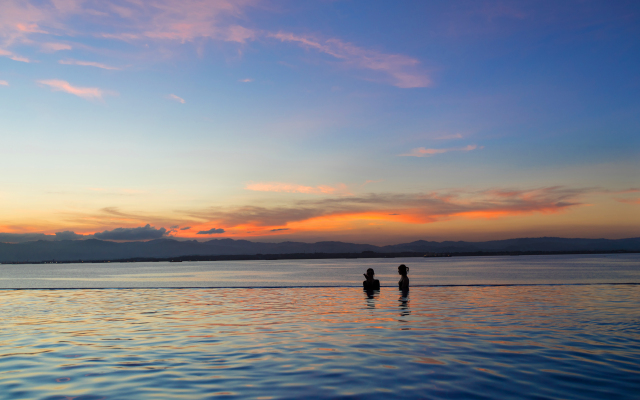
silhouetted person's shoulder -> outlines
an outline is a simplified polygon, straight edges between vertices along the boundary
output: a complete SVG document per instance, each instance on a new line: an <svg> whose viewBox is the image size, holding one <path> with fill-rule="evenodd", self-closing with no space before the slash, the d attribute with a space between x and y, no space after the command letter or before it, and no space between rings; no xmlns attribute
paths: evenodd
<svg viewBox="0 0 640 400"><path fill-rule="evenodd" d="M364 282L363 280L363 285L364 289L369 290L379 290L380 288L380 284L379 280L373 280L373 282L368 282L370 281L366 280Z"/></svg>

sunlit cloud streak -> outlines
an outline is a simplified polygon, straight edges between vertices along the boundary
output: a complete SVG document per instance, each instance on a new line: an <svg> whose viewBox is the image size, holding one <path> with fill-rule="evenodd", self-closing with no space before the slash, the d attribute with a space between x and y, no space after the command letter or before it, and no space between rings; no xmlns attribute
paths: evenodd
<svg viewBox="0 0 640 400"><path fill-rule="evenodd" d="M185 100L182 98L174 94L171 94L165 97L169 98L168 99L176 101L182 104L185 104Z"/></svg>
<svg viewBox="0 0 640 400"><path fill-rule="evenodd" d="M90 100L102 99L103 94L113 94L113 92L103 90L98 88L86 87L80 87L72 86L69 82L61 80L57 80L42 80L36 81L43 85L49 86L52 90L57 91L61 91L72 94L85 99Z"/></svg>
<svg viewBox="0 0 640 400"><path fill-rule="evenodd" d="M334 187L325 185L316 186L314 187L295 184L276 182L263 182L253 183L254 182L246 184L245 189L254 191L275 192L297 193L312 194L350 194L346 185L344 184L340 184Z"/></svg>
<svg viewBox="0 0 640 400"><path fill-rule="evenodd" d="M253 81L253 79L249 78L245 78L247 79L242 79L238 81L244 83L249 83Z"/></svg>
<svg viewBox="0 0 640 400"><path fill-rule="evenodd" d="M44 43L40 45L42 50L45 52L50 52L48 53L59 51L67 50L71 50L72 46L68 44L62 43L57 43L47 42L49 43Z"/></svg>
<svg viewBox="0 0 640 400"><path fill-rule="evenodd" d="M9 86L9 83L5 80L0 80L0 86Z"/></svg>
<svg viewBox="0 0 640 400"><path fill-rule="evenodd" d="M10 51L2 49L0 49L0 56L8 57L12 60L21 62L30 63L31 61L30 59L17 55Z"/></svg>
<svg viewBox="0 0 640 400"><path fill-rule="evenodd" d="M441 154L454 151L461 151L465 152L474 150L479 147L476 145L469 145L462 148L453 148L437 149L427 148L421 147L412 149L410 153L400 154L400 156L421 157L428 157L437 154Z"/></svg>
<svg viewBox="0 0 640 400"><path fill-rule="evenodd" d="M366 69L386 74L390 83L400 88L417 88L426 87L431 84L431 80L425 73L418 70L419 61L410 57L398 54L388 54L369 49L362 48L336 38L322 40L286 32L270 33L268 36L284 42L291 42L308 49L312 49L329 55L344 62L348 66L361 69Z"/></svg>
<svg viewBox="0 0 640 400"><path fill-rule="evenodd" d="M364 219L373 219L418 224L430 223L455 218L496 218L535 213L554 213L581 205L580 197L595 191L591 189L572 189L561 187L549 187L540 189L522 190L447 191L422 194L372 194L364 196L336 197L319 200L311 200L299 201L289 206L264 207L247 205L233 208L213 208L208 210L188 212L189 217L206 221L226 228L243 227L273 228L286 226L290 223L308 221L321 218L340 218L353 220Z"/></svg>
<svg viewBox="0 0 640 400"><path fill-rule="evenodd" d="M120 68L115 67L111 66L101 63L89 61L85 61L69 59L65 59L67 60L59 60L60 65L61 64L68 65L89 66L108 70L120 70Z"/></svg>

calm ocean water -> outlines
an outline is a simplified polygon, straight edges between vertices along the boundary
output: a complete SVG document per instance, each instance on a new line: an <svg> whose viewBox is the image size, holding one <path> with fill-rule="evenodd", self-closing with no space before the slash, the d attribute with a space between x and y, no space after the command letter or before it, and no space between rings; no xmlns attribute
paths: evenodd
<svg viewBox="0 0 640 400"><path fill-rule="evenodd" d="M198 286L198 277L211 286L297 286L305 284L325 287L231 288L150 288L116 289L0 290L0 399L187 399L232 398L266 399L393 398L466 399L638 399L640 391L640 285L630 284L639 281L640 256L557 256L448 259L429 264L429 260L340 260L305 262L237 263L231 274L221 271L219 263L186 265L160 264L0 266L1 282L7 287L81 287L128 282L128 287L142 286L146 282ZM549 285L489 286L414 286L406 296L390 286L370 295L357 288L363 270L373 265L385 285L398 281L392 269L401 261L410 265L412 284L435 285L553 283ZM561 283L606 283L595 285L565 285ZM273 275L262 270L268 265L274 270Z"/></svg>
<svg viewBox="0 0 640 400"><path fill-rule="evenodd" d="M640 254L613 254L609 255L582 255L424 258L364 259L251 261L184 262L180 263L161 262L139 263L0 265L0 288L124 288L147 287L233 287L360 286L367 268L373 267L383 286L397 286L398 277L396 267L402 263L410 266L411 286L431 285L553 284L612 283L640 283Z"/></svg>

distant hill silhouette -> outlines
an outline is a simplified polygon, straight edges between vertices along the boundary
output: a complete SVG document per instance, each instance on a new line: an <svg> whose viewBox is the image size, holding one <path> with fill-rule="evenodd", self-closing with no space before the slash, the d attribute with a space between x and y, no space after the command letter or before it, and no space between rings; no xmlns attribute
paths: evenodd
<svg viewBox="0 0 640 400"><path fill-rule="evenodd" d="M387 246L378 246L330 241L313 243L292 242L270 243L251 242L246 240L216 239L204 242L190 241L179 241L172 239L160 239L143 242L116 242L93 239L84 240L36 241L21 243L0 243L0 262L37 262L53 260L62 261L89 260L112 260L136 258L165 258L185 256L242 255L269 254L322 253L360 253L366 251L380 253L392 253L413 252L436 253L501 252L568 252L589 251L593 252L626 251L640 251L640 238L633 238L612 240L606 239L572 239L548 237L540 238L525 238L479 242L448 241L436 242L419 240L414 242Z"/></svg>

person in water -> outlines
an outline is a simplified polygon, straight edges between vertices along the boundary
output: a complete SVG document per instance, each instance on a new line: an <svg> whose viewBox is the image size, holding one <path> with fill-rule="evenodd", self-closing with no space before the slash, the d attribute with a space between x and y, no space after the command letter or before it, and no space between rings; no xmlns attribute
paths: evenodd
<svg viewBox="0 0 640 400"><path fill-rule="evenodd" d="M365 290L379 290L380 288L380 284L379 280L375 279L374 278L375 273L373 269L369 268L366 273L367 274L363 274L367 280L363 281L363 286Z"/></svg>
<svg viewBox="0 0 640 400"><path fill-rule="evenodd" d="M400 281L398 282L399 286L399 289L403 291L407 291L409 288L409 279L407 275L409 268L405 265L403 264L398 267L398 272L401 277Z"/></svg>

